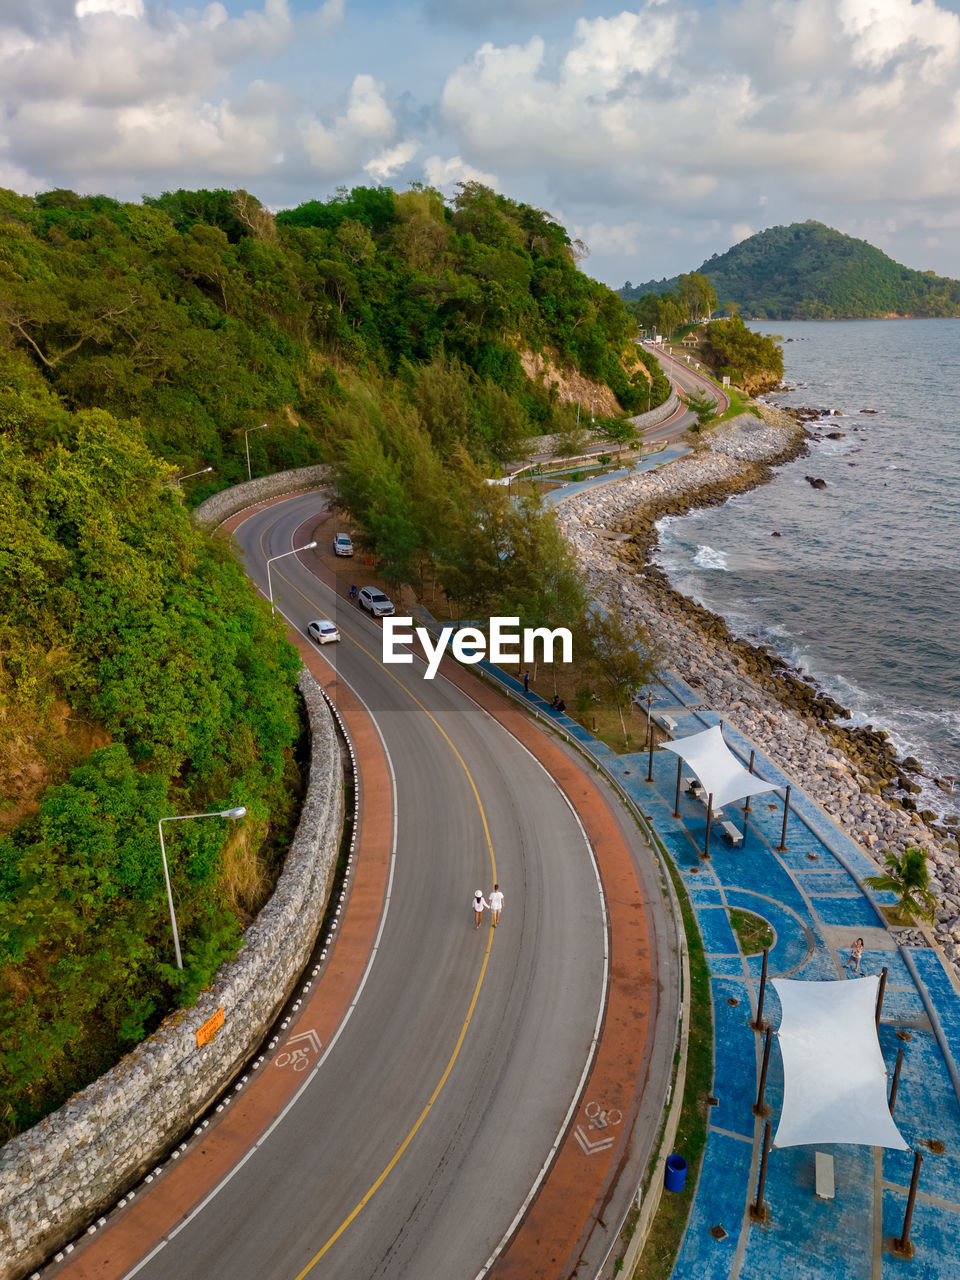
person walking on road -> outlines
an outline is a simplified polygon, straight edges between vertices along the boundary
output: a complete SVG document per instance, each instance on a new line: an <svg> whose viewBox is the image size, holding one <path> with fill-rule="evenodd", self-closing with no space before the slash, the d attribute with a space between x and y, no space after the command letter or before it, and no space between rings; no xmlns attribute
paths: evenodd
<svg viewBox="0 0 960 1280"><path fill-rule="evenodd" d="M475 928L478 930L482 922L483 909L489 908L490 904L485 899L480 889L475 892L473 903L473 907L475 916Z"/></svg>
<svg viewBox="0 0 960 1280"><path fill-rule="evenodd" d="M499 889L499 885L495 884L494 889L490 897L489 905L491 912L493 928L497 927L504 902L504 895Z"/></svg>
<svg viewBox="0 0 960 1280"><path fill-rule="evenodd" d="M530 674L527 669L524 673L523 681L525 694L529 694L529 684Z"/></svg>

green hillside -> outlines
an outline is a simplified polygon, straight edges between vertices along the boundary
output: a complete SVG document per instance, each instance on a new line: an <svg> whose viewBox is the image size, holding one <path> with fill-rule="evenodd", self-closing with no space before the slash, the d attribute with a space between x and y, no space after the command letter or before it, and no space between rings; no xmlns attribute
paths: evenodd
<svg viewBox="0 0 960 1280"><path fill-rule="evenodd" d="M471 184L450 204L437 191L359 188L273 217L246 191L176 191L135 205L58 190L31 198L0 190L0 792L0 1137L28 1125L97 1074L179 1003L193 1000L237 942L275 879L298 800L297 656L226 550L194 530L183 502L246 478L245 429L269 425L249 438L255 475L319 461L329 462L365 545L388 580L437 587L469 611L521 616L523 625L585 617L585 595L554 521L533 496L517 503L484 479L522 451L528 436L575 425L577 401L565 404L559 380L570 376L625 413L668 393L635 354L634 322L612 290L580 273L570 238L550 216ZM184 947L184 972L170 964L170 934L156 834L158 817L242 805L250 812L244 821L180 824L169 849ZM176 477L208 466L216 471L178 485ZM530 378L535 356L547 372Z"/></svg>
<svg viewBox="0 0 960 1280"><path fill-rule="evenodd" d="M714 255L697 269L709 278L722 309L732 302L744 316L774 319L818 319L898 316L933 317L960 316L960 282L904 267L865 241L854 239L815 221L770 228L746 239L721 255ZM634 285L627 283L618 293L627 301L649 294L660 295L677 289L679 277Z"/></svg>

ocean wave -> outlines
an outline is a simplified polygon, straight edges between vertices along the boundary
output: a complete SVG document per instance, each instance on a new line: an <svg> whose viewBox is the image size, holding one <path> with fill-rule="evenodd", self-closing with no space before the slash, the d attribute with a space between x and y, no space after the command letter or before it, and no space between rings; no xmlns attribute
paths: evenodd
<svg viewBox="0 0 960 1280"><path fill-rule="evenodd" d="M692 558L692 563L702 568L726 571L728 566L728 560L727 553L706 545L698 545L697 551Z"/></svg>

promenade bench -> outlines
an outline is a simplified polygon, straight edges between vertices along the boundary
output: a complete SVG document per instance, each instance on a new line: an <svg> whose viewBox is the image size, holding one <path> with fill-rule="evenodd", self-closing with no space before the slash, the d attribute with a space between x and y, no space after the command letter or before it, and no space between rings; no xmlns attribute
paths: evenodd
<svg viewBox="0 0 960 1280"><path fill-rule="evenodd" d="M818 1198L827 1199L835 1199L834 1156L817 1151L815 1155L815 1193Z"/></svg>
<svg viewBox="0 0 960 1280"><path fill-rule="evenodd" d="M743 836L741 831L730 821L722 821L721 828L726 838L734 847L738 847L743 841Z"/></svg>
<svg viewBox="0 0 960 1280"><path fill-rule="evenodd" d="M677 728L677 723L675 719L669 715L665 714L661 714L654 717L655 721L664 729L673 736Z"/></svg>

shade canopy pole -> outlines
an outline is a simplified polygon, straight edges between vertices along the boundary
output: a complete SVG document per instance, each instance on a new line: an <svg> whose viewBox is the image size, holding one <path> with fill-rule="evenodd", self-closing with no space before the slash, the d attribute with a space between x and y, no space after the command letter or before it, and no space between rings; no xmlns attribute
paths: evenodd
<svg viewBox="0 0 960 1280"><path fill-rule="evenodd" d="M681 789L682 774L683 758L678 756L678 762L676 784L676 791L674 816L679 818L680 787Z"/></svg>
<svg viewBox="0 0 960 1280"><path fill-rule="evenodd" d="M702 856L705 860L710 858L709 848L710 844L710 836L712 820L713 802L713 793L708 794L705 838L704 847Z"/></svg>
<svg viewBox="0 0 960 1280"><path fill-rule="evenodd" d="M783 817L781 837L779 845L777 847L777 852L783 852L787 851L786 837L787 825L791 792L791 787L788 785L785 790L783 806Z"/></svg>

